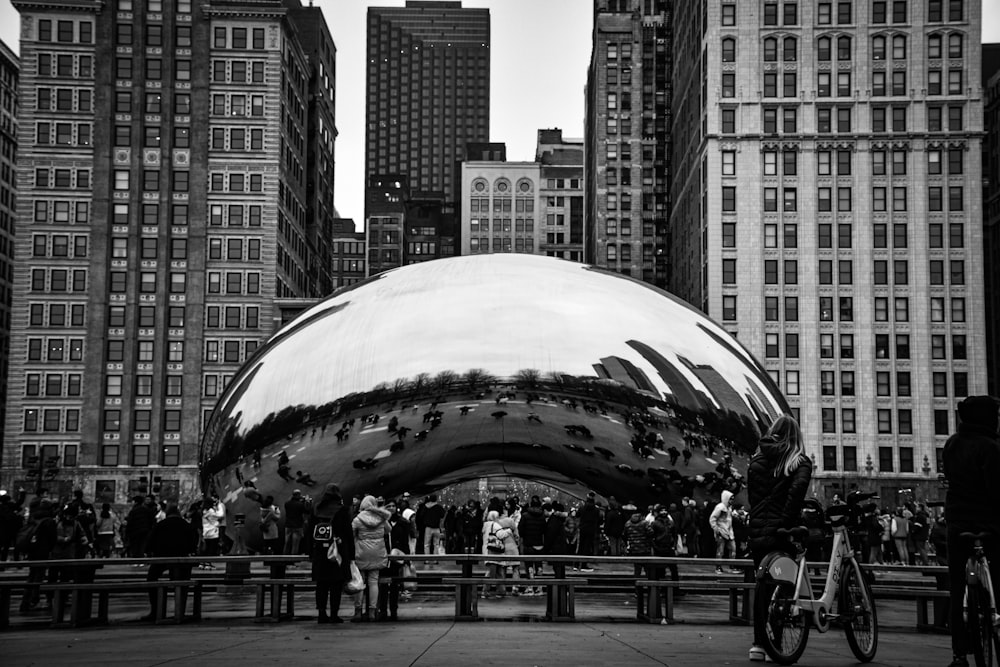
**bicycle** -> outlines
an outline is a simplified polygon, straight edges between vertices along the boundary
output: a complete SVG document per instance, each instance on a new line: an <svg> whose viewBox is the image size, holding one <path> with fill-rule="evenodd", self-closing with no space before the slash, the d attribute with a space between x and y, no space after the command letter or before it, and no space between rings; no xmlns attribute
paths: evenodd
<svg viewBox="0 0 1000 667"><path fill-rule="evenodd" d="M961 539L973 542L973 553L968 560L965 567L966 589L963 601L963 607L968 635L977 667L992 667L995 654L1000 661L1000 638L997 633L997 625L1000 619L996 612L996 607L988 561L982 542L990 537L990 533L963 532L959 535Z"/></svg>
<svg viewBox="0 0 1000 667"><path fill-rule="evenodd" d="M826 512L834 534L832 551L822 596L814 598L808 574L809 568L801 541L809 532L805 526L779 530L777 536L788 539L796 554L793 558L788 551L777 550L770 553L763 559L757 571L754 607L755 633L763 639L763 648L774 662L785 665L794 664L803 654L812 626L822 633L830 630L834 620L842 625L852 652L860 662L867 663L874 659L878 642L878 625L874 599L869 582L863 574L850 539L851 529L859 527L862 515L872 506L863 508L859 506L862 501L879 497L873 493L851 492L844 505L831 506Z"/></svg>

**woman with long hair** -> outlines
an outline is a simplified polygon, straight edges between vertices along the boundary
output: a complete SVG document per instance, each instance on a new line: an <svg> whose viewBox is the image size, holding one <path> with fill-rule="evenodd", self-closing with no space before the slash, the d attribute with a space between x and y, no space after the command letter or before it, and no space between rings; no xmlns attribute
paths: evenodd
<svg viewBox="0 0 1000 667"><path fill-rule="evenodd" d="M749 527L749 547L755 566L759 566L765 555L785 544L776 536L779 528L789 529L802 524L801 513L812 475L812 462L806 454L799 424L789 415L781 415L772 424L760 441L758 451L751 460L748 469ZM756 635L748 656L751 661L765 661L765 654L761 639Z"/></svg>

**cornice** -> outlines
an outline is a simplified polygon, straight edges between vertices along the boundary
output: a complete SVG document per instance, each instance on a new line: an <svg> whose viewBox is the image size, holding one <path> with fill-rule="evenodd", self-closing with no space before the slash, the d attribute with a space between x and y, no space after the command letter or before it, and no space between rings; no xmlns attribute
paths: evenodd
<svg viewBox="0 0 1000 667"><path fill-rule="evenodd" d="M104 0L11 0L13 5L18 12L23 13L27 12L34 13L73 12L99 13L104 7Z"/></svg>

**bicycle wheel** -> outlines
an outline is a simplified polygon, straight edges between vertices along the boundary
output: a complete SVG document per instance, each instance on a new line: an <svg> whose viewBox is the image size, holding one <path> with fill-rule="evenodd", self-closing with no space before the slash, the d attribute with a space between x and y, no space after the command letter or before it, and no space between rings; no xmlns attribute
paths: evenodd
<svg viewBox="0 0 1000 667"><path fill-rule="evenodd" d="M793 613L792 606L795 589L795 585L784 582L760 581L756 586L754 610L755 635L760 637L765 651L774 662L784 665L790 665L796 662L804 652L810 628L810 620L806 614L801 612Z"/></svg>
<svg viewBox="0 0 1000 667"><path fill-rule="evenodd" d="M841 587L840 592L841 618L849 645L856 658L864 664L874 659L878 643L878 625L874 598L869 584L856 561L848 560L842 566Z"/></svg>
<svg viewBox="0 0 1000 667"><path fill-rule="evenodd" d="M967 632L977 667L989 667L993 666L994 644L994 632L988 592L978 585L969 586L968 594Z"/></svg>

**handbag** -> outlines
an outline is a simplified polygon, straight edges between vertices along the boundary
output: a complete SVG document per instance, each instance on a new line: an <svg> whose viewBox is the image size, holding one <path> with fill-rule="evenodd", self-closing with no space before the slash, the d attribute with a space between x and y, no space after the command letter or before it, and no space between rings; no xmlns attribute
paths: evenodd
<svg viewBox="0 0 1000 667"><path fill-rule="evenodd" d="M335 562L339 565L342 563L342 559L339 553L336 540L331 542L331 543L327 551L327 556L328 560Z"/></svg>
<svg viewBox="0 0 1000 667"><path fill-rule="evenodd" d="M359 569L354 561L351 561L350 566L350 571L351 579L345 584L345 589L348 593L352 594L360 592L365 589L365 584Z"/></svg>
<svg viewBox="0 0 1000 667"><path fill-rule="evenodd" d="M411 579L417 576L414 566L410 563L406 563L403 567L403 575L407 580L403 582L403 590L408 591L415 591L417 588L417 581Z"/></svg>

